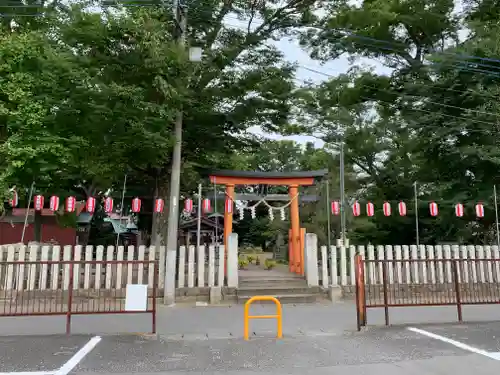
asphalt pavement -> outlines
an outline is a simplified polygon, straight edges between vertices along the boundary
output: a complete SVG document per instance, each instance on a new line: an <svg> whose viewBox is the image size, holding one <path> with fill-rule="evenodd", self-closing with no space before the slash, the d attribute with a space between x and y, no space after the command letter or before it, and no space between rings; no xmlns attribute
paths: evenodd
<svg viewBox="0 0 500 375"><path fill-rule="evenodd" d="M171 307L159 305L157 317L157 333L163 337L175 339L194 340L207 336L211 338L237 338L243 335L243 305L218 306L218 305L198 307L193 305L178 305ZM292 335L323 332L337 333L356 328L355 308L353 302L346 301L330 304L283 305L283 329L285 334ZM72 334L81 334L150 333L152 325L151 314L129 314L125 315L105 314L106 315L72 316ZM13 335L40 335L65 334L66 316L51 317L0 317L0 336ZM457 322L457 312L455 307L406 307L402 308L391 308L389 312L390 321L392 325L408 324L447 323ZM500 305L488 305L484 306L463 306L464 322L475 322L500 320ZM368 309L368 324L374 326L384 325L384 309ZM275 326L274 320L253 321L251 325L257 330L272 331ZM262 305L256 304L251 307L252 314L269 314L274 312L274 305Z"/></svg>
<svg viewBox="0 0 500 375"><path fill-rule="evenodd" d="M284 306L284 339L275 339L275 322L262 320L252 322L250 341L244 341L242 337L242 311L240 306L224 307L192 307L180 306L160 309L157 335L128 333L116 335L127 327L130 332L139 332L142 324L145 332L150 322L147 317L105 317L85 317L74 322L74 331L94 333L66 336L52 331L61 324L64 330L64 321L52 325L40 318L37 325L32 321L23 326L18 318L11 320L7 332L1 331L7 326L3 317L0 321L0 350L0 375L50 375L131 374L140 375L221 374L248 375L258 373L267 375L291 374L353 374L388 375L405 373L422 375L465 374L490 374L500 370L500 323L486 320L499 317L500 307L482 307L464 310L464 317L469 323L456 323L456 311L450 308L390 309L393 326L385 327L383 310L369 311L370 326L360 332L356 332L353 306L349 303L333 305L308 305ZM272 311L272 306L255 305L254 314L266 314ZM39 330L30 335L26 334L31 327Z"/></svg>
<svg viewBox="0 0 500 375"><path fill-rule="evenodd" d="M492 323L420 325L416 327L406 327L402 326L369 328L360 332L346 331L335 334L302 335L285 336L281 341L270 337L254 336L248 342L240 338L226 339L173 340L155 336L133 335L121 335L99 336L100 340L82 357L81 352L96 336L12 336L0 340L0 372L12 375L21 372L25 375L37 371L37 375L142 374L167 374L171 375L190 374L228 374L243 375L256 374L345 374L347 370L351 374L389 375L405 373L410 375L467 374L471 373L475 375L492 374L500 370L500 323Z"/></svg>

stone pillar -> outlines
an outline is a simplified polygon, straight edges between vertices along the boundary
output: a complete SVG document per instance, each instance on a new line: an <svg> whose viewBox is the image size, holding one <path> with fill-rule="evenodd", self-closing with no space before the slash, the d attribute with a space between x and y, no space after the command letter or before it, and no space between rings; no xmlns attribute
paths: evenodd
<svg viewBox="0 0 500 375"><path fill-rule="evenodd" d="M227 245L226 249L227 257L227 286L231 288L238 288L238 237L237 233L231 233L227 238Z"/></svg>
<svg viewBox="0 0 500 375"><path fill-rule="evenodd" d="M305 250L305 261L306 265L305 269L306 279L308 286L319 286L318 262L317 251L317 238L316 234L310 233L306 233Z"/></svg>
<svg viewBox="0 0 500 375"><path fill-rule="evenodd" d="M306 230L305 228L301 228L300 233L300 261L302 265L300 271L300 273L303 277L305 274L305 266L306 268L305 259L305 240Z"/></svg>

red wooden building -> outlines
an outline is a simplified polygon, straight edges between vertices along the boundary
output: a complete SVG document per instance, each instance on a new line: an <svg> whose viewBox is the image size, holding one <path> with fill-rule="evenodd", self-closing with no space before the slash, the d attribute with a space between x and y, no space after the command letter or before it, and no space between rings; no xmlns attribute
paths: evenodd
<svg viewBox="0 0 500 375"><path fill-rule="evenodd" d="M89 226L91 216L83 211L86 205L78 203L76 207L77 220L78 224L77 228L63 228L57 222L55 214L49 209L42 209L42 217L41 242L57 244L62 246L67 245L74 245L78 244L78 236L87 230ZM21 209L14 208L11 213L3 217L0 221L0 245L19 243L21 242L22 234L26 213L26 209ZM35 240L34 233L34 209L30 209L29 211L27 224L24 237L25 244Z"/></svg>

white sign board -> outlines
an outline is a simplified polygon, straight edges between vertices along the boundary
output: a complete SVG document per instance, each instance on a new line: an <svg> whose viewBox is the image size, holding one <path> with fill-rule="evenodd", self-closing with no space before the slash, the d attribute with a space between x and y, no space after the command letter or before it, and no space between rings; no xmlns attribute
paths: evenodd
<svg viewBox="0 0 500 375"><path fill-rule="evenodd" d="M148 284L143 285L139 284L140 285L134 284L127 284L126 289L125 307L125 311L146 311L148 303Z"/></svg>

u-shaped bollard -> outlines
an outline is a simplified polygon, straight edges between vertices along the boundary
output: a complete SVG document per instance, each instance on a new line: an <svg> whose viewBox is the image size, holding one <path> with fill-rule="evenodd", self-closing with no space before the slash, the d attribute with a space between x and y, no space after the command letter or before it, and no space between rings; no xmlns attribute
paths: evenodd
<svg viewBox="0 0 500 375"><path fill-rule="evenodd" d="M277 338L282 338L283 335L282 330L282 307L280 301L276 297L270 296L254 296L249 299L245 304L244 309L244 339L249 341L249 319L277 319ZM251 304L256 301L273 301L276 306L276 315L249 315L249 311Z"/></svg>

